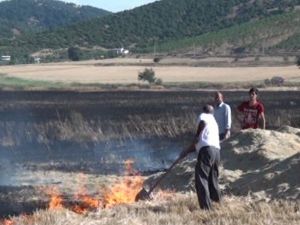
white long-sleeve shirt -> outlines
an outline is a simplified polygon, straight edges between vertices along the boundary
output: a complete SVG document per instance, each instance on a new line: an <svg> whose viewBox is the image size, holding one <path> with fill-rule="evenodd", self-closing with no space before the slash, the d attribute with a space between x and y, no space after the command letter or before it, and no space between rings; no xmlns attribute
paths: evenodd
<svg viewBox="0 0 300 225"><path fill-rule="evenodd" d="M223 102L222 103L214 108L214 116L218 125L220 134L224 134L227 129L230 130L231 128L232 121L231 116L231 109L229 105Z"/></svg>

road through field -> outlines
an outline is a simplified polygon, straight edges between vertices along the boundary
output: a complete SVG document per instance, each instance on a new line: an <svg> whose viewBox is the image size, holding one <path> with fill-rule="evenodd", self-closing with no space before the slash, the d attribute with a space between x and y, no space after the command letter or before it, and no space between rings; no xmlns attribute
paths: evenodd
<svg viewBox="0 0 300 225"><path fill-rule="evenodd" d="M147 67L151 67L151 64L142 66L132 65L105 65L105 66L97 64L97 60L92 63L72 63L74 62L64 63L41 64L35 65L26 65L4 66L0 67L0 73L12 77L16 77L24 79L50 81L71 83L75 82L80 83L121 84L138 83L138 73L142 71ZM256 67L202 67L180 66L152 66L157 77L160 78L165 82L222 82L244 82L259 81L272 78L274 76L281 76L287 80L296 81L300 81L300 69L295 66L268 67L264 66Z"/></svg>

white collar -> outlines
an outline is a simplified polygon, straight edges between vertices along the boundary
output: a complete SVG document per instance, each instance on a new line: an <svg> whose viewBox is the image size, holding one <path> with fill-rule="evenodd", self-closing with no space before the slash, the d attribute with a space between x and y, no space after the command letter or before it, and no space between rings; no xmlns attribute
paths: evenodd
<svg viewBox="0 0 300 225"><path fill-rule="evenodd" d="M224 104L224 102L222 102L218 105L216 106L218 107L222 107Z"/></svg>

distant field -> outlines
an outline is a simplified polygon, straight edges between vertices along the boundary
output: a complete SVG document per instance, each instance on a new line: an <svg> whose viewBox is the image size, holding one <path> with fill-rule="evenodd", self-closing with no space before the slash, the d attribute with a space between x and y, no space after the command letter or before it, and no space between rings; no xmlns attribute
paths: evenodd
<svg viewBox="0 0 300 225"><path fill-rule="evenodd" d="M189 66L194 64L195 60L186 61L180 60L166 60L164 64L160 65L154 65L151 59L120 59L116 60L107 60L75 62L29 65L2 66L0 72L10 77L15 77L30 80L34 80L69 83L80 83L85 84L89 83L108 84L121 84L138 83L137 77L139 72L144 70L147 67L153 67L157 77L162 79L165 82L210 82L214 83L231 82L244 82L261 81L265 79L269 79L275 76L280 76L293 82L300 81L300 70L295 66L287 66L231 67L203 67ZM230 59L222 59L226 61Z"/></svg>

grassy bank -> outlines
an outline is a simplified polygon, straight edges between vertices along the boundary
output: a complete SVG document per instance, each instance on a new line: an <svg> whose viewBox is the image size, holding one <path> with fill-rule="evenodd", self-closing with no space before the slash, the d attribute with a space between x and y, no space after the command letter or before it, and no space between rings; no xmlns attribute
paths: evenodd
<svg viewBox="0 0 300 225"><path fill-rule="evenodd" d="M9 77L4 74L0 74L0 90L6 89L13 90L33 90L31 89L40 90L44 90L63 89L68 87L68 86L62 83L57 82L53 82L43 81L33 80L23 79L15 77Z"/></svg>

